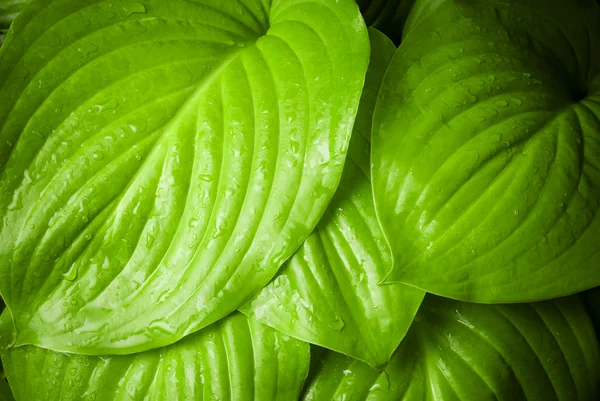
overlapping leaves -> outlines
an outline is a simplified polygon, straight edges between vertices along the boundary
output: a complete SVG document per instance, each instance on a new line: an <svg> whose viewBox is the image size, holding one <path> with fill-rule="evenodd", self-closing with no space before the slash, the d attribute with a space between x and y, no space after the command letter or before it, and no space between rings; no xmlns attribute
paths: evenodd
<svg viewBox="0 0 600 401"><path fill-rule="evenodd" d="M582 401L595 400L599 395L600 353L591 322L579 299L574 297L539 303L516 305L480 305L447 300L431 296L426 298L409 333L384 371L380 372L354 359L327 351L316 353L302 400L307 401L327 400L370 401L476 401L487 400L510 401Z"/></svg>
<svg viewBox="0 0 600 401"><path fill-rule="evenodd" d="M15 317L18 344L36 344L53 349L95 354L140 351L171 343L229 314L264 286L315 227L338 185L368 61L368 37L357 6L351 0L298 2L293 0L185 1L38 0L22 13L0 53L0 163L0 291Z"/></svg>
<svg viewBox="0 0 600 401"><path fill-rule="evenodd" d="M127 356L87 356L58 353L33 346L16 348L5 352L2 358L13 393L18 401L38 401L47 400L74 401L101 400L122 401L198 401L202 400L243 401L288 401L297 399L309 369L309 345L281 334L255 321L236 313L170 346ZM10 317L3 314L3 325Z"/></svg>
<svg viewBox="0 0 600 401"><path fill-rule="evenodd" d="M362 89L368 46L364 24L352 0L117 0L36 0L15 23L0 54L0 293L7 298L16 328L3 316L0 344L11 345L1 355L17 400L224 400L589 401L599 397L600 353L592 323L598 316L597 292L533 304L486 306L428 296L415 316L426 290L456 298L487 302L535 300L573 293L600 284L600 188L600 55L600 10L591 1L357 0L367 24L380 28L398 43L408 9L413 6L401 45L382 81L395 47L383 34L371 29L371 65ZM0 29L8 12L16 1L0 5ZM306 341L335 351L314 347L308 381L309 346ZM0 399L12 396L0 377ZM386 279L410 284L380 285Z"/></svg>
<svg viewBox="0 0 600 401"><path fill-rule="evenodd" d="M24 7L30 0L3 0L0 4L0 45L1 45L8 30L12 21L15 19Z"/></svg>
<svg viewBox="0 0 600 401"><path fill-rule="evenodd" d="M356 0L359 5L366 24L379 30L388 36L396 44L400 42L405 21L408 15L416 0Z"/></svg>
<svg viewBox="0 0 600 401"><path fill-rule="evenodd" d="M379 367L384 366L410 326L424 295L422 291L404 285L384 286L379 285L391 267L391 254L377 220L373 203L369 171L370 137L372 114L383 76L395 49L394 45L381 33L371 28L371 60L340 186L316 229L299 250L283 267L273 281L262 290L256 297L243 307L241 311L291 336L332 349Z"/></svg>

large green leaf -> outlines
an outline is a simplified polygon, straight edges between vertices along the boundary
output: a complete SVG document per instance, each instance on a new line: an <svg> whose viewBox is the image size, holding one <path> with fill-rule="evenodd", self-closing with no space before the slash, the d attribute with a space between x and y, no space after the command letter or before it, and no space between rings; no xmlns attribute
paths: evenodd
<svg viewBox="0 0 600 401"><path fill-rule="evenodd" d="M593 401L599 396L600 352L590 320L577 296L539 303L506 306L473 304L427 296L409 333L394 355L389 366L381 373L360 362L339 354L326 352L316 356L320 361L313 361L302 399L306 401L360 401L481 401L485 400L508 401Z"/></svg>
<svg viewBox="0 0 600 401"><path fill-rule="evenodd" d="M135 352L172 343L232 312L266 285L315 227L339 183L368 61L368 35L356 4L351 0L193 0L145 0L141 2L106 0L40 0L30 4L14 23L0 54L0 292L16 318L17 344L35 344L50 349L90 354Z"/></svg>
<svg viewBox="0 0 600 401"><path fill-rule="evenodd" d="M422 300L424 292L402 285L382 286L378 285L391 267L391 255L375 214L369 177L369 138L373 109L385 70L394 53L395 46L381 33L371 28L371 60L340 186L318 226L299 250L282 268L274 280L240 311L289 335L357 358L375 366L385 365L407 331Z"/></svg>
<svg viewBox="0 0 600 401"><path fill-rule="evenodd" d="M519 302L540 300L569 294L600 285L600 91L600 8L591 0L533 0L513 1L491 0L423 0L416 3L408 20L404 39L387 72L375 112L372 148L375 203L384 231L393 249L394 267L386 281L408 283L431 292L452 298L482 302Z"/></svg>
<svg viewBox="0 0 600 401"><path fill-rule="evenodd" d="M371 26L383 32L395 43L399 43L402 36L402 32L405 21L415 1L416 0L357 0L364 18L367 25Z"/></svg>
<svg viewBox="0 0 600 401"><path fill-rule="evenodd" d="M239 313L234 314L170 346L133 355L121 356L85 356L59 353L32 346L9 349L2 357L7 372L7 376L17 401L180 401L220 400L225 401L269 401L273 400L288 401L297 400L308 371L310 354L309 345L281 334Z"/></svg>
<svg viewBox="0 0 600 401"><path fill-rule="evenodd" d="M600 341L600 288L596 288L585 292L581 294L584 303L590 316L596 330L597 337Z"/></svg>

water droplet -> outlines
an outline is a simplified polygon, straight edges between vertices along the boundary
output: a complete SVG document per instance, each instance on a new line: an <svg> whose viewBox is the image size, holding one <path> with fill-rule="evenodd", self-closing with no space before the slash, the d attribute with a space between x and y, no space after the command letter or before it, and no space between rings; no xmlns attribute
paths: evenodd
<svg viewBox="0 0 600 401"><path fill-rule="evenodd" d="M171 334L174 332L174 328L167 322L162 320L155 320L150 323L148 327L150 331L162 333L167 334Z"/></svg>
<svg viewBox="0 0 600 401"><path fill-rule="evenodd" d="M508 107L509 105L508 101L504 100L500 100L495 102L495 105L499 107Z"/></svg>
<svg viewBox="0 0 600 401"><path fill-rule="evenodd" d="M199 179L206 182L211 182L213 180L213 176L211 175L205 174L201 174L200 176L199 174Z"/></svg>
<svg viewBox="0 0 600 401"><path fill-rule="evenodd" d="M149 233L147 233L146 236L146 248L150 249L152 246L155 240L154 236L153 236Z"/></svg>
<svg viewBox="0 0 600 401"><path fill-rule="evenodd" d="M63 276L65 280L69 281L73 281L76 279L79 267L79 264L75 263L73 263L70 268Z"/></svg>
<svg viewBox="0 0 600 401"><path fill-rule="evenodd" d="M512 103L517 106L521 106L523 103L520 99L514 98L512 100L511 98L511 103Z"/></svg>
<svg viewBox="0 0 600 401"><path fill-rule="evenodd" d="M286 114L286 121L289 123L291 123L295 121L296 117L296 113L293 111L288 111Z"/></svg>
<svg viewBox="0 0 600 401"><path fill-rule="evenodd" d="M88 58L99 51L99 47L96 45L92 43L88 42L85 42L81 44L81 45L77 47L77 51L84 55L87 59Z"/></svg>
<svg viewBox="0 0 600 401"><path fill-rule="evenodd" d="M341 317L337 315L335 315L333 319L328 326L331 330L334 330L340 332L345 327L345 323Z"/></svg>
<svg viewBox="0 0 600 401"><path fill-rule="evenodd" d="M211 237L214 239L218 238L224 235L225 235L225 230L223 226L217 226Z"/></svg>
<svg viewBox="0 0 600 401"><path fill-rule="evenodd" d="M113 98L100 105L96 105L93 107L96 107L98 113L102 113L111 111L114 113L116 113L119 106L119 102L117 99Z"/></svg>
<svg viewBox="0 0 600 401"><path fill-rule="evenodd" d="M122 13L122 18L125 18L130 16L134 14L145 14L147 11L146 7L142 4L137 2L125 2L122 8L123 15Z"/></svg>

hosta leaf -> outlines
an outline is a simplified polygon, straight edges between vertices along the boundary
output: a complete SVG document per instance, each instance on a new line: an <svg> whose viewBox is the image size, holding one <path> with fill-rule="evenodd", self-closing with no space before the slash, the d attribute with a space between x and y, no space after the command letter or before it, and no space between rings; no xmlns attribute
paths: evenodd
<svg viewBox="0 0 600 401"><path fill-rule="evenodd" d="M406 19L415 0L357 0L364 18L367 25L371 26L383 32L395 43L399 43L402 36L402 31Z"/></svg>
<svg viewBox="0 0 600 401"><path fill-rule="evenodd" d="M368 61L368 37L358 9L352 0L236 0L146 0L140 2L92 0L39 0L27 7L15 23L0 54L0 222L0 292L16 318L17 344L32 344L56 350L91 354L135 352L169 344L229 314L263 287L313 230L338 186Z"/></svg>
<svg viewBox="0 0 600 401"><path fill-rule="evenodd" d="M423 297L423 292L403 285L382 286L378 285L391 267L391 255L375 214L369 177L369 136L373 109L384 72L394 52L395 46L381 33L371 28L371 60L340 186L318 226L299 250L282 268L274 280L240 311L294 337L338 351L376 366L385 365L408 329Z"/></svg>
<svg viewBox="0 0 600 401"><path fill-rule="evenodd" d="M309 345L281 334L239 313L235 313L228 317L167 347L127 356L86 356L60 353L32 346L9 349L2 357L16 401L89 401L93 400L128 401L196 401L205 400L238 401L247 400L266 401L275 400L288 401L297 399L308 371L310 354Z"/></svg>
<svg viewBox="0 0 600 401"><path fill-rule="evenodd" d="M541 300L577 292L600 284L600 124L600 10L592 0L456 1L421 0L414 7L407 25L407 33L387 72L374 116L373 149L373 182L377 211L394 253L394 269L385 281L407 283L446 297L482 302L519 302Z"/></svg>
<svg viewBox="0 0 600 401"><path fill-rule="evenodd" d="M600 373L600 354L591 323L577 296L532 304L506 305L489 305L473 304L433 297L426 297L413 326L385 370L381 373L360 362L339 354L328 352L321 354L318 361L313 361L302 399L306 401L363 401L479 401L486 400L509 401L594 401L599 394L597 377Z"/></svg>

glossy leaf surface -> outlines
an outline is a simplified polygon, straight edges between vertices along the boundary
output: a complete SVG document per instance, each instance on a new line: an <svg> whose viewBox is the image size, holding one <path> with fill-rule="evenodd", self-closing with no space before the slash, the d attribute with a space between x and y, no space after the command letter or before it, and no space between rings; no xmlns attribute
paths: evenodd
<svg viewBox="0 0 600 401"><path fill-rule="evenodd" d="M368 36L356 4L350 0L250 0L228 1L144 0L139 2L114 0L39 0L27 7L15 23L0 53L0 255L0 292L16 318L17 344L34 344L50 349L92 354L137 352L172 343L232 312L262 288L314 229L339 183L368 60Z"/></svg>
<svg viewBox="0 0 600 401"><path fill-rule="evenodd" d="M340 186L318 226L298 251L282 268L276 277L252 300L242 308L242 312L289 335L357 358L375 366L385 365L407 331L422 300L424 292L402 285L380 286L380 282L391 267L391 255L375 214L369 177L369 136L373 110L383 75L395 49L394 45L381 33L371 28L371 60Z"/></svg>
<svg viewBox="0 0 600 401"><path fill-rule="evenodd" d="M591 0L564 1L560 0L486 1L421 0L415 5L407 23L405 37L386 74L375 112L373 138L373 181L376 207L385 233L393 248L394 268L385 281L407 283L436 294L458 299L489 303L534 301L572 294L600 284L600 120L600 8Z"/></svg>
<svg viewBox="0 0 600 401"><path fill-rule="evenodd" d="M85 356L59 353L32 346L14 348L6 351L2 358L11 385L17 401L166 401L210 401L214 400L229 401L288 401L297 399L308 371L309 363L309 345L283 335L261 324L238 313L234 314L168 347L127 356Z"/></svg>
<svg viewBox="0 0 600 401"><path fill-rule="evenodd" d="M342 355L326 351L313 362L302 400L307 401L376 401L479 401L486 400L509 401L595 401L599 395L600 354L590 320L577 297L539 303L507 306L472 304L427 296L409 333L392 358L390 365L381 373L365 364Z"/></svg>

